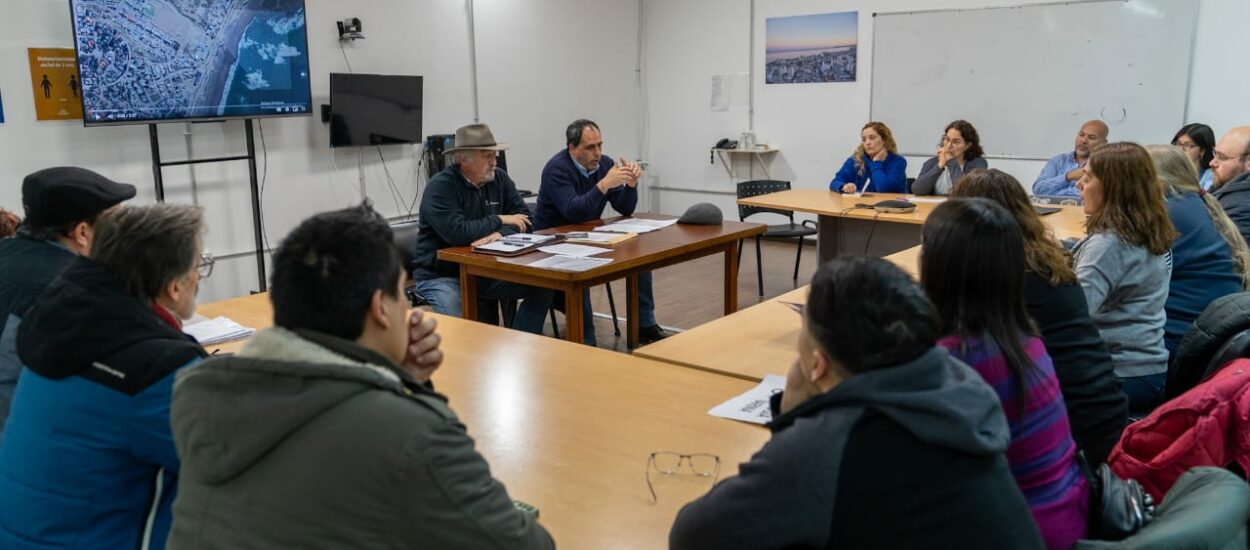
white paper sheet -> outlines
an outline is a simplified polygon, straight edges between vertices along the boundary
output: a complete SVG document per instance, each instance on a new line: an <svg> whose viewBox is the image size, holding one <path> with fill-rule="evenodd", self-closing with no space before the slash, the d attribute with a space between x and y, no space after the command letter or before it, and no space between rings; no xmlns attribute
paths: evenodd
<svg viewBox="0 0 1250 550"><path fill-rule="evenodd" d="M249 337L254 333L254 329L243 326L226 317L217 317L193 324L184 326L183 332L192 336L203 345L211 345Z"/></svg>
<svg viewBox="0 0 1250 550"><path fill-rule="evenodd" d="M667 220L658 220L631 218L618 221L614 223L598 227L597 231L602 232L625 233L646 233L667 227L676 223L677 219Z"/></svg>
<svg viewBox="0 0 1250 550"><path fill-rule="evenodd" d="M542 247L538 250L557 255L579 257L588 257L608 252L611 250L605 248L593 246L565 243L561 243Z"/></svg>
<svg viewBox="0 0 1250 550"><path fill-rule="evenodd" d="M521 233L517 233L502 237L502 240L507 241L523 243L528 244L532 244L545 242L555 238L555 235L544 235Z"/></svg>
<svg viewBox="0 0 1250 550"><path fill-rule="evenodd" d="M756 387L717 406L708 411L709 415L735 420L760 424L766 424L772 420L770 405L771 396L784 390L786 382L786 377L777 375L767 375Z"/></svg>
<svg viewBox="0 0 1250 550"><path fill-rule="evenodd" d="M612 262L611 258L576 257L568 256L551 256L541 260L527 264L532 267L557 270L561 271L580 272L590 270Z"/></svg>

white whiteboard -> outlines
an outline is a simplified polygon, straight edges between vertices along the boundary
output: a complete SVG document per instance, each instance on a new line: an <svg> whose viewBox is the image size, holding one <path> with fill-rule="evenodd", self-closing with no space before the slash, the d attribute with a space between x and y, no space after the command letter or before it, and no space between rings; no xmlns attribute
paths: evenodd
<svg viewBox="0 0 1250 550"><path fill-rule="evenodd" d="M1110 141L1166 142L1184 123L1198 0L1110 0L999 8L875 14L874 21L871 117L892 128L901 153L928 156L934 154L943 130L951 120L968 119L977 129L987 156L1045 159L1070 149L1082 121L1101 118L1111 127Z"/></svg>

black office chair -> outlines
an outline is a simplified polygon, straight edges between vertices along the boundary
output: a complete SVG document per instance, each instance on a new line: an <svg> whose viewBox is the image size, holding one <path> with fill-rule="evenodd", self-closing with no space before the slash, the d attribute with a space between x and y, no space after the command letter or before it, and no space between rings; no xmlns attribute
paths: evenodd
<svg viewBox="0 0 1250 550"><path fill-rule="evenodd" d="M403 262L405 277L404 292L412 306L428 305L427 301L415 291L415 281L411 279L416 244L418 239L419 229L419 222L411 221L391 225L393 240L401 255Z"/></svg>
<svg viewBox="0 0 1250 550"><path fill-rule="evenodd" d="M797 238L797 248L792 280L797 281L798 274L805 237L818 234L813 222L806 220L799 224L794 223L794 211L788 210L742 205L738 207L740 222L751 216L766 213L785 216L789 223L769 226L764 234L755 236L755 242L757 265L758 291L760 297L764 297L761 252L761 238ZM739 199L790 190L792 185L788 181L766 180L756 180L737 183L737 198ZM743 242L739 241L738 255L740 264Z"/></svg>

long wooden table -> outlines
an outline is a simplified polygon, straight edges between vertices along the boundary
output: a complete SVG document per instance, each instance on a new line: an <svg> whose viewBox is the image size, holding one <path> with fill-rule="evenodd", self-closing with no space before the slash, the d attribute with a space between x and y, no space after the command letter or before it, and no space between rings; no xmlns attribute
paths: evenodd
<svg viewBox="0 0 1250 550"><path fill-rule="evenodd" d="M741 311L669 337L658 342L636 349L633 353L638 356L742 379L758 381L768 374L785 375L790 365L797 357L797 342L802 324L801 316L786 304L791 303L805 303L809 287L805 286ZM921 246L916 246L884 257L918 279Z"/></svg>
<svg viewBox="0 0 1250 550"><path fill-rule="evenodd" d="M460 264L462 315L467 319L477 319L477 279L484 277L562 291L565 297L566 335L569 341L581 343L583 336L582 290L621 278L626 279L628 345L632 348L638 344L638 275L671 265L718 253L724 253L724 310L726 315L737 311L738 241L765 232L766 225L727 221L720 225L696 225L676 224L618 244L610 252L595 257L613 259L611 263L585 272L573 273L527 266L550 255L537 251L515 257L502 257L475 252L469 247L444 248L438 252L438 259ZM583 224L574 224L539 232L548 234L578 231L588 231L621 218L612 218ZM639 218L672 219L671 216L636 214Z"/></svg>
<svg viewBox="0 0 1250 550"><path fill-rule="evenodd" d="M670 527L679 507L710 489L710 479L653 475L659 502L652 504L644 477L650 452L711 453L721 457L721 478L735 474L738 466L769 438L764 428L707 416L706 410L752 387L749 381L704 373L608 351L436 314L446 361L433 378L436 389L446 395L491 466L492 474L504 483L512 497L533 504L541 510L540 520L551 532L560 548L665 548ZM199 313L210 318L221 315L257 329L271 326L272 317L267 295L262 294L199 306ZM219 346L224 351L238 350L242 342Z"/></svg>
<svg viewBox="0 0 1250 550"><path fill-rule="evenodd" d="M818 252L821 263L844 253L868 254L883 257L919 245L923 223L936 206L944 201L944 197L920 197L909 195L882 193L869 193L859 196L822 190L797 189L737 200L738 204L790 210L818 215ZM1078 237L1084 234L1083 224L1085 218L1081 206L1053 206L1061 211L1044 217L1060 238ZM884 214L871 209L857 208L860 204L870 204L889 199L904 199L912 201L917 207L915 211L907 214Z"/></svg>

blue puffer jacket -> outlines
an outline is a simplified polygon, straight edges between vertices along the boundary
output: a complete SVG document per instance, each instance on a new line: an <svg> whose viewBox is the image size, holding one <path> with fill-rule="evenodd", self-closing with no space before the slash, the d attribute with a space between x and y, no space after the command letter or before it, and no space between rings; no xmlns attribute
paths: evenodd
<svg viewBox="0 0 1250 550"><path fill-rule="evenodd" d="M22 317L38 295L69 265L76 256L72 251L58 244L29 238L22 231L17 237L0 240L0 439L1 443L13 395L22 366L17 354L17 333Z"/></svg>
<svg viewBox="0 0 1250 550"><path fill-rule="evenodd" d="M202 360L203 350L147 304L127 293L111 273L89 259L79 258L30 306L17 332L19 356L28 368L18 382L0 455L0 548L40 550L78 548L163 549L171 519L171 508L179 465L172 439L169 416L173 377L180 368Z"/></svg>

